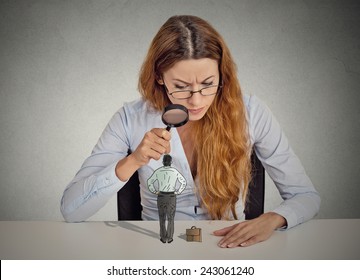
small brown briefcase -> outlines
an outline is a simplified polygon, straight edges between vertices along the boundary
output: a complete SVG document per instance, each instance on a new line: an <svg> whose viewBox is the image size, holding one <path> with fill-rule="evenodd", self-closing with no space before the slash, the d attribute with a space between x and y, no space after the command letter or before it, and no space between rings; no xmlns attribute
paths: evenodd
<svg viewBox="0 0 360 280"><path fill-rule="evenodd" d="M194 226L192 226L191 229L186 229L186 240L190 242L202 242L201 228L197 228Z"/></svg>

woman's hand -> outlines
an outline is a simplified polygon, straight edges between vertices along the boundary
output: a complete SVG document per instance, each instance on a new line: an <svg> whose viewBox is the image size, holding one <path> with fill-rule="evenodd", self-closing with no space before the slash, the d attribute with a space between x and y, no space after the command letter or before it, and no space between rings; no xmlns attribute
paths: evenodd
<svg viewBox="0 0 360 280"><path fill-rule="evenodd" d="M146 132L142 140L136 149L128 156L121 160L117 163L115 172L118 178L122 181L127 181L132 175L138 169L142 166L147 164L152 159L159 160L162 155L166 153L170 153L170 142L171 136L170 132L163 128L154 128L150 131Z"/></svg>
<svg viewBox="0 0 360 280"><path fill-rule="evenodd" d="M131 155L137 162L140 167L146 164L152 159L159 160L162 155L166 153L170 153L170 142L171 136L170 132L165 129L159 128L155 128L146 133L143 138L141 142L134 152Z"/></svg>
<svg viewBox="0 0 360 280"><path fill-rule="evenodd" d="M219 241L218 245L223 248L231 248L239 246L246 247L268 239L271 236L275 229L280 228L286 225L286 221L285 218L278 214L271 212L262 215L257 218L239 223L232 226L221 229L214 232L214 235L219 236L225 236Z"/></svg>

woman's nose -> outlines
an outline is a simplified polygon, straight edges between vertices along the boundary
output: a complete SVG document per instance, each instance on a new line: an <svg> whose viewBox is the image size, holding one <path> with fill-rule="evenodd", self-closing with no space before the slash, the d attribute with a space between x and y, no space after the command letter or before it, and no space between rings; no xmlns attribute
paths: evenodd
<svg viewBox="0 0 360 280"><path fill-rule="evenodd" d="M191 104L196 105L200 104L203 97L200 92L202 91L198 90L197 91L193 91L193 92L192 96L188 99L188 102Z"/></svg>

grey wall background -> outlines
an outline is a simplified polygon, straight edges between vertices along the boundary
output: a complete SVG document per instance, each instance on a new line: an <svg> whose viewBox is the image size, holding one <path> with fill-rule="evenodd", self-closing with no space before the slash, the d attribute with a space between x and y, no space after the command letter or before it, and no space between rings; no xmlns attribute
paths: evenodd
<svg viewBox="0 0 360 280"><path fill-rule="evenodd" d="M124 102L139 97L136 89L139 69L152 38L167 18L175 14L194 14L209 20L225 38L238 65L239 77L244 93L256 95L267 103L277 118L323 199L319 218L360 218L359 164L360 44L360 6L358 1L180 1L4 1L0 1L0 220L62 220L59 208L62 192L91 151L110 118ZM116 201L115 197L91 220L116 220ZM267 177L266 210L270 209L281 201L272 182Z"/></svg>

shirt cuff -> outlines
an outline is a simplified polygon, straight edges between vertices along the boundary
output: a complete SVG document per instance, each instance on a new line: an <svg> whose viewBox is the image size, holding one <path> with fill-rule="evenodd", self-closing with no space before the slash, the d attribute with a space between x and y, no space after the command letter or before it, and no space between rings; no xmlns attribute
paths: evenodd
<svg viewBox="0 0 360 280"><path fill-rule="evenodd" d="M289 229L296 226L298 223L298 219L296 214L288 207L284 205L280 205L280 206L271 211L272 212L276 213L284 217L287 223L287 225L278 229L280 231Z"/></svg>
<svg viewBox="0 0 360 280"><path fill-rule="evenodd" d="M106 195L112 195L117 192L125 185L127 181L124 182L119 179L116 175L115 169L116 169L117 162L114 162L116 163L110 165L103 170L97 177L95 183L96 189L102 193Z"/></svg>

